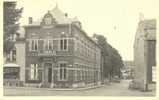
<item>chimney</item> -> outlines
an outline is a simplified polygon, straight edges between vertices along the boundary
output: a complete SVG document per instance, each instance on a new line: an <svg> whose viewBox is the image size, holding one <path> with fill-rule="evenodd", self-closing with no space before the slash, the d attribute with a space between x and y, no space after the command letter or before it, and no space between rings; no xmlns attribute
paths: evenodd
<svg viewBox="0 0 159 100"><path fill-rule="evenodd" d="M144 20L144 15L141 11L139 14L139 20L142 21Z"/></svg>
<svg viewBox="0 0 159 100"><path fill-rule="evenodd" d="M34 18L30 17L29 17L28 21L29 19L29 24L32 24L33 23L33 19Z"/></svg>
<svg viewBox="0 0 159 100"><path fill-rule="evenodd" d="M65 17L68 17L68 15L69 14L65 13Z"/></svg>

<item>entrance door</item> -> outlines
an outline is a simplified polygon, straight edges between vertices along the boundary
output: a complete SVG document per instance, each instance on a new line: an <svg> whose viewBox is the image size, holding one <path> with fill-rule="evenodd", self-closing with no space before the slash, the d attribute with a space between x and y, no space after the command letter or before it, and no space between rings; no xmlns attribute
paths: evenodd
<svg viewBox="0 0 159 100"><path fill-rule="evenodd" d="M48 68L48 83L51 83L52 81L52 68Z"/></svg>
<svg viewBox="0 0 159 100"><path fill-rule="evenodd" d="M53 82L52 81L52 63L45 63L44 66L44 71L45 69L44 74L44 80L46 84L49 83Z"/></svg>

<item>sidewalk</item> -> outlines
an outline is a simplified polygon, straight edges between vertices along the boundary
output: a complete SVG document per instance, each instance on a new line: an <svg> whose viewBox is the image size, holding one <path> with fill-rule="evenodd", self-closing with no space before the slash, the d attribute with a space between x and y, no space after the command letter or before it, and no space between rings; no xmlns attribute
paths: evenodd
<svg viewBox="0 0 159 100"><path fill-rule="evenodd" d="M136 96L140 97L142 96L151 97L156 95L156 91L155 87L152 91L144 92L137 90L132 90L128 88L129 84L128 85L129 81L127 80L123 80L119 83L113 83L105 84L100 86L96 86L84 88L76 88L68 89L50 88L41 88L23 87L4 87L4 95L7 96Z"/></svg>
<svg viewBox="0 0 159 100"><path fill-rule="evenodd" d="M78 91L83 90L94 89L99 88L103 86L106 86L104 85L101 85L97 86L92 86L80 88L44 88L30 87L9 87L5 86L4 88L9 89L30 89L39 90L43 90L56 91Z"/></svg>

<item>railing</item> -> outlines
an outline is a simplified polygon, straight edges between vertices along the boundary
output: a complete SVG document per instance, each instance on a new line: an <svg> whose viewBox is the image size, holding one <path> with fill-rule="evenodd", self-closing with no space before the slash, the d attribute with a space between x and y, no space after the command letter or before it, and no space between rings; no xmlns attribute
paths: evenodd
<svg viewBox="0 0 159 100"><path fill-rule="evenodd" d="M42 51L38 51L38 56L55 56L56 55L56 51L54 50L40 50Z"/></svg>

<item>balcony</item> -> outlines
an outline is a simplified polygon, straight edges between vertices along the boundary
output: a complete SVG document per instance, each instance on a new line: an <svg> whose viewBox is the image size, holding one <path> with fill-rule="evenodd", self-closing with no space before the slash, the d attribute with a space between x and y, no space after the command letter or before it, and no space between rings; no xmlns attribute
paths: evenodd
<svg viewBox="0 0 159 100"><path fill-rule="evenodd" d="M55 56L56 55L56 51L54 50L40 50L42 51L38 51L38 56Z"/></svg>

